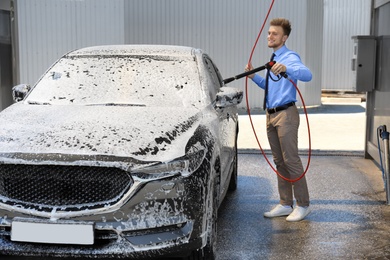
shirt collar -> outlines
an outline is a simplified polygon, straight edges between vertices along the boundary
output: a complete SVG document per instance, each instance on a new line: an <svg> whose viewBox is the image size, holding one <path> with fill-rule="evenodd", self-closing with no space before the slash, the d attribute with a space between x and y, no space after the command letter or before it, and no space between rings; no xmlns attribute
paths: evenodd
<svg viewBox="0 0 390 260"><path fill-rule="evenodd" d="M275 57L278 57L285 52L288 51L288 47L287 49L286 45L284 45L276 51L273 53L275 53Z"/></svg>

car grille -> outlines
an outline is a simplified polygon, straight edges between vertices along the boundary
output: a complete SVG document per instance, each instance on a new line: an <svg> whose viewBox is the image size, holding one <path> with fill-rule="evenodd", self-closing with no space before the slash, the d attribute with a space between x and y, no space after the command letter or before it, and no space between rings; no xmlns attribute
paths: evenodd
<svg viewBox="0 0 390 260"><path fill-rule="evenodd" d="M74 211L81 210L98 208L115 204L132 185L132 179L127 172L118 168L81 166L43 165L28 165L2 164L0 167L0 202L10 205L26 208L31 208L42 211L52 211L54 208L60 210L70 210Z"/></svg>

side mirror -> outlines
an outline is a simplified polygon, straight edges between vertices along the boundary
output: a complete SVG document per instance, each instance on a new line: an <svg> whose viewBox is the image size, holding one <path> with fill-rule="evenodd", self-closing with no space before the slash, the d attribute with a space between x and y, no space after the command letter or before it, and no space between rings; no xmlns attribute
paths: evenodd
<svg viewBox="0 0 390 260"><path fill-rule="evenodd" d="M219 108L223 108L231 106L237 105L242 101L243 95L243 91L240 90L232 87L222 87L216 96L216 107Z"/></svg>
<svg viewBox="0 0 390 260"><path fill-rule="evenodd" d="M30 85L24 84L21 84L14 86L12 89L13 100L16 102L19 102L23 100L31 89Z"/></svg>

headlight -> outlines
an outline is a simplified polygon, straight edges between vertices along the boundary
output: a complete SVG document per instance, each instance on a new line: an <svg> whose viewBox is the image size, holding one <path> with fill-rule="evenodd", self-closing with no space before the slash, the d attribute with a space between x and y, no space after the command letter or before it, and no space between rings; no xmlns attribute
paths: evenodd
<svg viewBox="0 0 390 260"><path fill-rule="evenodd" d="M144 167L138 168L134 168L130 170L131 174L137 177L144 179L158 179L170 177L178 175L186 176L190 175L198 169L203 161L206 153L204 149L189 153L184 156L168 162L161 162Z"/></svg>

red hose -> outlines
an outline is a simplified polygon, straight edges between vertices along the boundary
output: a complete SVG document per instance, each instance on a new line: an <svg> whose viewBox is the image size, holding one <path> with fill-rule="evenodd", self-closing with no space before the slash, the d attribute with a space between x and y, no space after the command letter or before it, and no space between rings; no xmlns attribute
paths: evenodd
<svg viewBox="0 0 390 260"><path fill-rule="evenodd" d="M292 83L296 89L299 95L302 102L306 118L308 132L309 144L308 160L307 165L305 170L300 177L294 179L290 179L283 176L273 167L262 148L255 130L251 115L249 103L248 96L246 93L246 103L248 114L252 128L254 134L259 147L263 155L267 162L276 174L281 178L292 183L298 181L304 177L308 170L310 164L311 158L311 139L310 128L309 124L308 115L305 103L301 93L294 81L287 79ZM272 0L271 4L269 8L265 19L260 30L252 49L248 63L251 63L252 58L258 42L273 6L275 0ZM248 93L248 77L246 77L245 82L245 92Z"/></svg>

